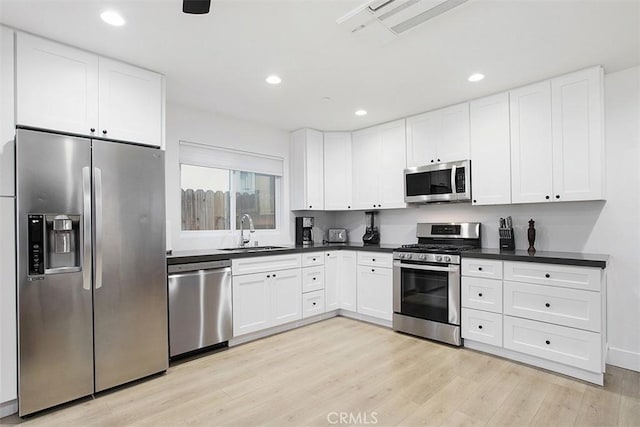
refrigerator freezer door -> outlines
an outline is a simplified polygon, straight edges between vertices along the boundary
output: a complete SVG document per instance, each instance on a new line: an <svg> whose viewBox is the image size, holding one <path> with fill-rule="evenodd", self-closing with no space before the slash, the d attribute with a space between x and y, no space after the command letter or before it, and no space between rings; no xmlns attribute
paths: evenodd
<svg viewBox="0 0 640 427"><path fill-rule="evenodd" d="M18 129L16 138L17 254L19 377L19 412L21 416L91 394L94 390L93 375L92 297L91 283L84 283L84 273L91 270L91 257L80 251L82 271L49 274L28 278L30 248L28 242L28 214L55 214L80 215L91 214L84 210L84 199L91 196L83 193L83 169L91 165L91 140ZM80 248L84 245L83 239L91 237L81 233ZM38 263L45 262L38 254Z"/></svg>
<svg viewBox="0 0 640 427"><path fill-rule="evenodd" d="M94 277L95 385L96 392L166 370L168 366L167 299L165 240L164 153L157 149L93 140L94 243L94 274L100 277Z"/></svg>

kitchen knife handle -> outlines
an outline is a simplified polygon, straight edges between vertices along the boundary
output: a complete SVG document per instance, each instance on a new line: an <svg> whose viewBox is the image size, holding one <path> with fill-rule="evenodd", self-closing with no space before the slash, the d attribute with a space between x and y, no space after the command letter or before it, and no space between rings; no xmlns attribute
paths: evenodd
<svg viewBox="0 0 640 427"><path fill-rule="evenodd" d="M83 230L82 234L83 242L82 263L83 273L83 289L87 290L91 290L91 236L92 232L91 227L91 176L90 167L82 167L83 208Z"/></svg>
<svg viewBox="0 0 640 427"><path fill-rule="evenodd" d="M96 167L94 170L94 186L95 208L95 285L95 289L98 289L102 287L103 260L103 218L102 179L101 169Z"/></svg>

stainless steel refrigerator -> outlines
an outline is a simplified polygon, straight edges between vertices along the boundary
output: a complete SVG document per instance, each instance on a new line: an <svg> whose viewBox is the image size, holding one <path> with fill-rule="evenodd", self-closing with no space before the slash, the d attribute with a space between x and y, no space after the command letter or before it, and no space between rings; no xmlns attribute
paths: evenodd
<svg viewBox="0 0 640 427"><path fill-rule="evenodd" d="M18 392L19 416L25 415L166 370L168 366L167 301L165 244L164 154L161 150L133 145L22 129L18 129L16 137L18 352Z"/></svg>

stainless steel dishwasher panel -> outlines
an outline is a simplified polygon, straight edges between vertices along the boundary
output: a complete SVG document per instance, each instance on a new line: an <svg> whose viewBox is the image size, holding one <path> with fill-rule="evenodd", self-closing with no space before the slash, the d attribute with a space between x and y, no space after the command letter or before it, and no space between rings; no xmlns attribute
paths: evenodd
<svg viewBox="0 0 640 427"><path fill-rule="evenodd" d="M169 318L169 325L170 357L178 355L227 341L232 337L232 281L230 261L216 261L214 262L170 265L168 270Z"/></svg>

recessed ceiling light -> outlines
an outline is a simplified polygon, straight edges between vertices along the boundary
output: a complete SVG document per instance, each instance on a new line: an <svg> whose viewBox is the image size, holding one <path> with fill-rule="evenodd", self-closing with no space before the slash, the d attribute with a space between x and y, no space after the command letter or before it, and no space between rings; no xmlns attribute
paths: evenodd
<svg viewBox="0 0 640 427"><path fill-rule="evenodd" d="M360 109L355 112L355 115L359 116L363 116L367 115L367 111L365 110Z"/></svg>
<svg viewBox="0 0 640 427"><path fill-rule="evenodd" d="M476 73L469 76L468 79L469 82L477 82L483 80L485 76L483 74L479 73Z"/></svg>
<svg viewBox="0 0 640 427"><path fill-rule="evenodd" d="M279 76L275 75L271 75L266 78L266 82L273 85L280 84L282 80L281 79Z"/></svg>
<svg viewBox="0 0 640 427"><path fill-rule="evenodd" d="M125 23L125 21L120 14L114 11L110 10L108 11L104 11L100 16L103 21L111 25L116 26L123 26Z"/></svg>

